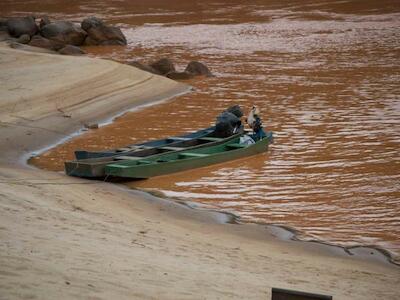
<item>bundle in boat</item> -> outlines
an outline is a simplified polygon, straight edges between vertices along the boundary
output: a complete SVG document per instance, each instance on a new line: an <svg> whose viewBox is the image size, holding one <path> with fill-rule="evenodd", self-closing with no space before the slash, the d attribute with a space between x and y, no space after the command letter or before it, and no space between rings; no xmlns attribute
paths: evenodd
<svg viewBox="0 0 400 300"><path fill-rule="evenodd" d="M143 179L177 172L206 166L254 155L260 153L267 151L269 145L272 141L272 132L268 132L266 137L252 144L246 144L240 143L240 137L235 138L213 146L197 148L187 149L183 151L174 152L146 158L116 162L109 164L105 167L105 174L108 176L113 176L127 178L138 178Z"/></svg>
<svg viewBox="0 0 400 300"><path fill-rule="evenodd" d="M95 158L83 159L64 162L66 175L90 178L97 178L105 176L105 166L108 164L129 161L133 161L153 158L155 159L160 156L169 153L180 152L205 147L214 146L219 144L228 142L233 139L238 138L243 132L243 127L241 127L236 134L224 138L214 137L214 131L202 130L204 136L195 138L183 137L174 137L165 139L167 143L156 146L149 146L149 143L134 148L129 151L119 152L113 155Z"/></svg>

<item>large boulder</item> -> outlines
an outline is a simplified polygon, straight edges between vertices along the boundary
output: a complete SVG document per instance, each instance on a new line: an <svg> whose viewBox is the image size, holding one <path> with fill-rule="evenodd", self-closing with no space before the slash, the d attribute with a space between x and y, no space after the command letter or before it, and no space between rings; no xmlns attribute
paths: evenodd
<svg viewBox="0 0 400 300"><path fill-rule="evenodd" d="M192 79L195 75L186 71L182 72L173 71L166 74L166 78L167 77L174 80L187 80Z"/></svg>
<svg viewBox="0 0 400 300"><path fill-rule="evenodd" d="M46 38L55 42L65 44L63 45L69 44L73 45L78 46L82 45L85 40L86 36L86 32L71 22L65 21L60 21L48 24L42 27L41 31L41 35Z"/></svg>
<svg viewBox="0 0 400 300"><path fill-rule="evenodd" d="M90 28L104 25L103 21L101 19L94 17L89 17L85 19L84 19L81 24L81 28L86 31L88 31Z"/></svg>
<svg viewBox="0 0 400 300"><path fill-rule="evenodd" d="M128 62L127 64L140 69L144 71L145 71L158 75L162 75L158 71L150 66L143 64L137 61L131 61L133 62Z"/></svg>
<svg viewBox="0 0 400 300"><path fill-rule="evenodd" d="M34 18L30 16L26 16L28 17L13 17L8 19L6 24L7 24L8 31L11 36L15 37L19 37L24 34L31 36L35 35L37 33L38 29Z"/></svg>
<svg viewBox="0 0 400 300"><path fill-rule="evenodd" d="M85 41L85 45L126 45L127 43L126 39L121 30L117 27L105 25L102 20L95 17L91 17L83 20L80 26L86 31L88 35Z"/></svg>
<svg viewBox="0 0 400 300"><path fill-rule="evenodd" d="M213 76L211 72L206 65L203 64L197 61L191 61L187 66L185 70L187 72L191 73L195 75L201 75L209 77Z"/></svg>
<svg viewBox="0 0 400 300"><path fill-rule="evenodd" d="M173 63L170 59L166 58L163 58L149 65L153 68L158 71L161 75L165 75L171 72L175 72L176 71L175 67Z"/></svg>
<svg viewBox="0 0 400 300"><path fill-rule="evenodd" d="M81 49L78 47L77 46L67 45L58 51L58 53L65 55L82 55L86 53Z"/></svg>
<svg viewBox="0 0 400 300"><path fill-rule="evenodd" d="M41 36L37 35L34 35L29 43L30 46L42 48L50 50L58 50L64 47L64 44L56 41L50 40Z"/></svg>

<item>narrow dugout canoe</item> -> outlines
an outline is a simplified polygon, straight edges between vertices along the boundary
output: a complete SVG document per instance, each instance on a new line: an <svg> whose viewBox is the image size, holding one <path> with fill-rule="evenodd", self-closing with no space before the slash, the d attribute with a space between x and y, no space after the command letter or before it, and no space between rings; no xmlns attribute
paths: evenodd
<svg viewBox="0 0 400 300"><path fill-rule="evenodd" d="M254 144L248 145L240 144L240 137L231 140L219 145L194 149L160 155L156 157L150 157L143 159L126 161L109 164L105 167L105 171L106 175L129 178L138 178L143 179L152 177L206 166L236 159L253 155L267 151L269 145L272 141L273 137L272 132L268 132L266 137Z"/></svg>
<svg viewBox="0 0 400 300"><path fill-rule="evenodd" d="M208 128L202 129L191 133L187 133L183 135L175 137L170 137L162 139L136 144L127 145L127 146L115 149L100 151L93 151L79 150L75 151L75 156L77 160L84 159L106 157L110 157L118 154L121 155L124 153L137 150L140 151L145 148L154 147L169 146L173 146L183 140L188 140L202 137L207 136L213 133L216 127L214 126Z"/></svg>
<svg viewBox="0 0 400 300"><path fill-rule="evenodd" d="M144 146L139 149L123 152L112 156L68 161L64 163L66 175L90 178L105 177L105 165L117 162L129 161L141 159L147 159L150 157L157 157L163 154L184 151L190 149L195 149L203 147L213 146L227 142L240 136L243 132L243 127L241 127L238 133L225 138L214 137L212 133L200 138L183 138L171 143L154 147L150 147Z"/></svg>

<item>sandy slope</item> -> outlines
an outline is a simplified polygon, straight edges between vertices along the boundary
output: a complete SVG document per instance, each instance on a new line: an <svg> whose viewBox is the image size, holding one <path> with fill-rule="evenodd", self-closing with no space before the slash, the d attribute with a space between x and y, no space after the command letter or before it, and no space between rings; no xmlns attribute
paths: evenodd
<svg viewBox="0 0 400 300"><path fill-rule="evenodd" d="M139 102L162 97L181 91L183 87L171 81L107 61L24 53L0 48L1 70L0 101L0 144L2 155L0 165L0 299L250 299L270 299L270 290L272 286L331 294L336 299L399 299L400 269L386 263L362 260L348 256L338 249L305 243L277 240L257 225L223 225L216 222L216 215L194 210L169 202L145 197L111 184L66 177L62 174L38 170L14 163L10 164L8 159L19 156L78 128L82 122L101 118L131 104L132 96ZM22 70L26 68L31 71L28 77ZM83 86L78 79L81 75L85 82ZM62 117L67 113L71 118Z"/></svg>
<svg viewBox="0 0 400 300"><path fill-rule="evenodd" d="M188 90L188 86L129 66L105 60L97 60L85 57L75 57L29 52L11 49L0 44L0 64L1 68L0 77L0 118L2 129L2 134L0 138L0 150L2 154L2 160L15 158L15 149L25 149L26 153L51 142L56 141L80 128L85 123L101 120L133 106L151 101L168 98Z"/></svg>

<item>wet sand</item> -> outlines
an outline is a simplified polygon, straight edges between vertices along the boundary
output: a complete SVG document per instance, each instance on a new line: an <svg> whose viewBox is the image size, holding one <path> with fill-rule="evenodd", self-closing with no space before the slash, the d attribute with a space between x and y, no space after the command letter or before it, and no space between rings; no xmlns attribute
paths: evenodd
<svg viewBox="0 0 400 300"><path fill-rule="evenodd" d="M270 298L271 287L287 288L333 295L335 299L397 299L400 269L379 258L378 252L371 256L378 259L365 259L363 255L350 256L340 249L316 244L279 240L261 226L221 224L223 215L195 210L167 201L136 193L112 184L67 177L63 174L31 168L21 161L27 152L39 146L43 147L59 138L52 131L56 127L58 132L68 132L77 126L72 117L53 117L61 112L53 105L41 105L41 98L57 94L60 90L47 89L46 82L40 81L40 76L34 76L38 81L31 86L41 85L42 97L28 99L36 109L28 112L29 118L15 118L15 111L8 109L13 103L2 106L1 115L9 121L0 128L0 135L3 154L0 163L0 267L0 296L9 299L52 299L60 297L70 299L191 299L195 298L250 299ZM9 62L2 76L17 76L0 90L1 98L11 90L11 83L18 83L20 61L29 67L37 63L46 65L46 60L50 60L55 70L69 60L69 73L79 77L82 60L75 58L50 57L1 48L2 58L18 58ZM104 113L88 101L68 112L81 116L80 122L103 119ZM166 92L176 91L176 83L162 83L166 79L155 77L152 88L164 86ZM88 68L110 63L97 60L86 61ZM80 100L76 97L65 97L65 107ZM22 87L15 91L14 101L18 101L25 91ZM69 85L61 74L52 84ZM135 72L134 79L144 75L139 71L126 69L126 73ZM123 108L123 98L114 102L116 107ZM43 127L37 128L38 120ZM142 90L138 87L132 93Z"/></svg>

